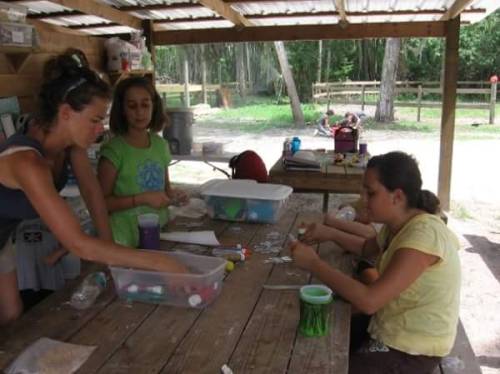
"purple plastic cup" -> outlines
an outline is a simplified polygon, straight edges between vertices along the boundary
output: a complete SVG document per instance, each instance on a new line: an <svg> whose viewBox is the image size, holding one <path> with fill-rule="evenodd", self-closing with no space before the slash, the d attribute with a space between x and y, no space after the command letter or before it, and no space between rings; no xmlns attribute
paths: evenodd
<svg viewBox="0 0 500 374"><path fill-rule="evenodd" d="M366 154L367 152L367 143L360 143L359 146L359 154Z"/></svg>
<svg viewBox="0 0 500 374"><path fill-rule="evenodd" d="M143 249L154 249L156 250L160 248L160 238L159 215L152 213L144 214L138 216L139 242L139 247Z"/></svg>

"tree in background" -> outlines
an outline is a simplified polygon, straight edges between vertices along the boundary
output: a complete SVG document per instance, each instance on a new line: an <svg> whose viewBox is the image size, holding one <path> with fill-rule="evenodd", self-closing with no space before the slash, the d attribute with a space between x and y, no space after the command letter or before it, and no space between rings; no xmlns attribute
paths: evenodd
<svg viewBox="0 0 500 374"><path fill-rule="evenodd" d="M376 109L375 120L379 122L390 122L394 120L394 109L395 87L399 62L399 57L401 46L401 39L397 38L387 38L386 42L380 87L379 96Z"/></svg>

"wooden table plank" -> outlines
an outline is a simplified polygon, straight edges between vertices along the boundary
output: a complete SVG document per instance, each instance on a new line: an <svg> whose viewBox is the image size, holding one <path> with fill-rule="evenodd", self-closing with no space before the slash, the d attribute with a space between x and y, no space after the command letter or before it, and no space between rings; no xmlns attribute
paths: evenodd
<svg viewBox="0 0 500 374"><path fill-rule="evenodd" d="M138 373L146 372L151 373L159 372L173 354L185 335L192 329L195 322L204 311L197 309L184 309L164 306L154 311L144 324L137 329L127 340L124 344L100 370L101 373L127 373L131 372ZM217 236L222 243L244 243L250 239L257 227L256 225L240 224L229 225L227 222L213 221L213 225L223 225L226 229ZM223 285L222 294L224 294L227 285ZM240 231L234 230L234 227L241 227ZM207 308L212 308L213 304Z"/></svg>
<svg viewBox="0 0 500 374"><path fill-rule="evenodd" d="M269 275L273 265L263 262L270 255L254 253L251 258L230 274L225 281L223 292L217 301L201 315L162 372L167 373L177 372L182 373L198 373L202 367L204 372L211 373L217 373L223 364L228 362L231 355L261 293L263 283ZM258 230L249 247L266 240L268 233L275 231L287 234L295 220L295 214L285 214L277 225L258 225ZM286 239L286 235L282 235L283 243Z"/></svg>
<svg viewBox="0 0 500 374"><path fill-rule="evenodd" d="M331 310L329 332L328 336L313 338L304 337L298 334L288 373L329 373L342 374L348 372L348 364L351 305L339 299L335 299L332 304ZM319 255L333 266L346 273L351 275L352 271L352 267L351 262L352 256L346 253L332 242L320 244ZM317 279L313 278L311 283L322 283Z"/></svg>
<svg viewBox="0 0 500 374"><path fill-rule="evenodd" d="M80 278L68 281L64 289L56 292L35 306L11 326L0 330L0 368L4 368L24 349L40 337L46 337L64 341L69 339L112 302L116 297L113 287L108 287L99 297L96 303L86 310L80 311L73 309L68 303L73 292L80 282L82 277L91 272L102 269L102 265L92 264L84 269Z"/></svg>
<svg viewBox="0 0 500 374"><path fill-rule="evenodd" d="M134 334L135 330L145 321L149 321L149 315L164 314L164 311L158 311L158 309L173 309L167 307L159 306L152 304L145 304L137 302L130 304L122 300L116 300L109 308L98 316L87 326L85 330L75 337L72 341L82 344L98 344L99 348L95 351L80 370L81 373L93 372L105 365L104 372L110 372L107 366L107 362L119 349L121 355L125 355L124 360L127 360L130 355L130 347L134 347L138 346L147 348L147 344L136 345L127 339ZM206 230L214 230L216 235L220 235L228 226L228 223L215 221L205 218L202 227ZM182 226L185 219L181 219L169 224L169 231L178 230L191 231ZM182 244L178 243L167 242L169 249L176 250L182 248ZM121 371L122 366L119 362L116 370ZM142 352L142 350L131 350L134 352ZM103 340L98 339L103 336L107 337ZM188 322L186 326L190 326L192 322ZM162 243L163 248L166 243ZM181 334L186 333L182 330ZM127 368L124 372L128 372Z"/></svg>
<svg viewBox="0 0 500 374"><path fill-rule="evenodd" d="M273 290L264 290L229 362L231 369L236 373L250 372L259 373L281 373L286 372L293 349L299 318L299 299L297 290L287 290L283 291ZM291 264L274 265L267 283L275 285L300 285L309 283L310 275ZM320 215L316 213L300 213L297 218L295 226L304 221L321 220ZM285 255L289 250L285 250Z"/></svg>

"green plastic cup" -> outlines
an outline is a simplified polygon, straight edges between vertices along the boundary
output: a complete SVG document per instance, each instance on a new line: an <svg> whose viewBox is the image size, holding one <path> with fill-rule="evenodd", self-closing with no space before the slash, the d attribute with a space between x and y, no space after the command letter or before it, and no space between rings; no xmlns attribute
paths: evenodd
<svg viewBox="0 0 500 374"><path fill-rule="evenodd" d="M307 285L300 288L300 310L299 333L304 336L309 337L319 337L328 335L330 315L330 305L333 299L331 289L323 285Z"/></svg>

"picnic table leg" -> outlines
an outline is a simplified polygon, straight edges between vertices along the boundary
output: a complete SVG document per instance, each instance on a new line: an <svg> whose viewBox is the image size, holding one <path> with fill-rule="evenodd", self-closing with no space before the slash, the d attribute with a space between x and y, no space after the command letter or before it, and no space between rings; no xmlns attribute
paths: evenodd
<svg viewBox="0 0 500 374"><path fill-rule="evenodd" d="M328 212L329 196L329 192L324 192L323 201L323 213L327 213Z"/></svg>

